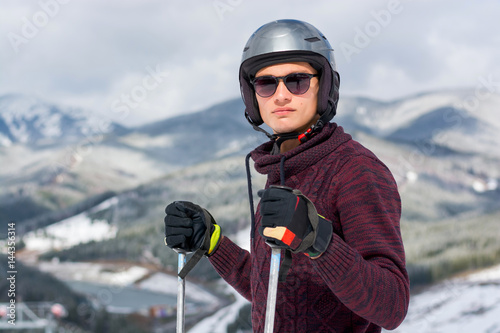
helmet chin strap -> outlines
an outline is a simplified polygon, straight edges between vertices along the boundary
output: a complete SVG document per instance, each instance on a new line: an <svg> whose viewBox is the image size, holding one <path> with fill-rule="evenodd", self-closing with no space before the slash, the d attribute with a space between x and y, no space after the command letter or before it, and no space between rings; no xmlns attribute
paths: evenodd
<svg viewBox="0 0 500 333"><path fill-rule="evenodd" d="M324 112L316 122L315 124L311 125L311 127L302 133L294 132L270 135L262 129L259 128L259 130L267 134L271 140L276 140L277 145L280 146L285 141L292 139L298 139L301 144L306 142L312 137L316 134L320 132L323 128L331 119L330 112L335 106L333 99L329 98L328 101L328 112Z"/></svg>
<svg viewBox="0 0 500 333"><path fill-rule="evenodd" d="M262 128L254 124L247 113L245 113L245 116L254 129L263 133L271 140L276 141L276 143L279 147L285 141L293 139L298 139L301 144L306 142L317 133L321 131L325 124L329 121L327 112L325 113L319 118L315 124L311 125L312 126L303 133L295 132L283 133L279 133L271 134Z"/></svg>
<svg viewBox="0 0 500 333"><path fill-rule="evenodd" d="M315 124L311 125L312 126L303 133L295 132L286 133L280 134L273 134L272 139L276 140L276 143L279 147L285 141L293 139L298 139L301 144L306 142L317 133L321 131L324 126L324 121L320 118Z"/></svg>

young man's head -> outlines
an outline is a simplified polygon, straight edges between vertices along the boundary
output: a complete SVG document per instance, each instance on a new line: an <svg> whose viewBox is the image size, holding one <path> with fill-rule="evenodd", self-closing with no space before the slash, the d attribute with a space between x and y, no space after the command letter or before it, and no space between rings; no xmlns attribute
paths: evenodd
<svg viewBox="0 0 500 333"><path fill-rule="evenodd" d="M318 121L319 115L317 111L317 106L319 86L319 80L317 71L307 62L294 62L290 63L283 63L267 66L257 71L253 84L257 103L260 115L264 123L270 127L275 134L296 132L303 133Z"/></svg>
<svg viewBox="0 0 500 333"><path fill-rule="evenodd" d="M276 135L287 134L293 132L298 136L307 131L312 132L318 131L335 116L338 98L339 76L336 70L333 50L324 35L312 25L301 21L293 20L279 20L266 24L260 28L251 36L244 49L240 70L240 85L243 99L246 107L245 114L248 120L256 130L262 130L258 126L265 123L271 127Z"/></svg>

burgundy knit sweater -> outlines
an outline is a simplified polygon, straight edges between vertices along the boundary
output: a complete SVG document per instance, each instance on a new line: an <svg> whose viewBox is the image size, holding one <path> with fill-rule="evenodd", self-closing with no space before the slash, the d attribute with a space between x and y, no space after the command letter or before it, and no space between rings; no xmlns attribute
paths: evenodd
<svg viewBox="0 0 500 333"><path fill-rule="evenodd" d="M407 311L409 299L409 281L405 266L405 255L399 227L401 204L396 183L387 167L371 152L353 139L335 124L331 123L312 139L285 154L285 170L286 186L298 189L314 203L319 214L333 222L334 235L328 249L320 258L313 260L300 253L294 255L286 281L279 283L275 319L275 332L381 332L381 327L394 330L403 320ZM240 248L227 237L223 238L217 251L210 257L210 261L220 275L242 295L252 303L252 323L254 332L262 332L264 327L271 251L257 231L251 245L251 253ZM267 186L280 184L280 160L284 154L270 155L274 142L267 142L251 153L257 171L268 176ZM256 209L256 231L260 227L259 208Z"/></svg>

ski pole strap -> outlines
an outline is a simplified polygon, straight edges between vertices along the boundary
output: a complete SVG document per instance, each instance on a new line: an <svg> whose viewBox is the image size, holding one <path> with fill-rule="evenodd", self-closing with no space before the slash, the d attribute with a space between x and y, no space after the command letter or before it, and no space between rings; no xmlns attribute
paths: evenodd
<svg viewBox="0 0 500 333"><path fill-rule="evenodd" d="M285 252L285 255L280 267L278 282L285 282L286 280L287 275L292 263L292 258L291 251L287 249Z"/></svg>
<svg viewBox="0 0 500 333"><path fill-rule="evenodd" d="M312 228L312 231L304 237L299 247L294 250L290 250L294 253L306 252L315 242L317 236L319 216L315 207L311 200L303 194L297 188L291 191L294 194L301 197L306 202L307 208L307 213L310 224Z"/></svg>
<svg viewBox="0 0 500 333"><path fill-rule="evenodd" d="M196 250L189 260L187 262L183 268L178 274L180 278L184 279L187 275L196 265L205 254L207 254L211 247L211 239L212 233L215 228L212 223L211 227L207 226L205 233L205 235L202 246ZM213 219L211 215L205 210L203 210L205 215L205 221L212 221Z"/></svg>
<svg viewBox="0 0 500 333"><path fill-rule="evenodd" d="M206 251L201 249L197 250L187 262L183 268L178 274L178 276L182 279L184 279L187 275L196 265L203 256Z"/></svg>

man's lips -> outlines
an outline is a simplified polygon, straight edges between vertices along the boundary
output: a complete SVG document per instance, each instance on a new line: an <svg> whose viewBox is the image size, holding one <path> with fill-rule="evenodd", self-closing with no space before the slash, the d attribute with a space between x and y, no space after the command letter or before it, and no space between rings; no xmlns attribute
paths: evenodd
<svg viewBox="0 0 500 333"><path fill-rule="evenodd" d="M273 113L279 115L285 114L295 111L293 108L277 108L273 110Z"/></svg>

